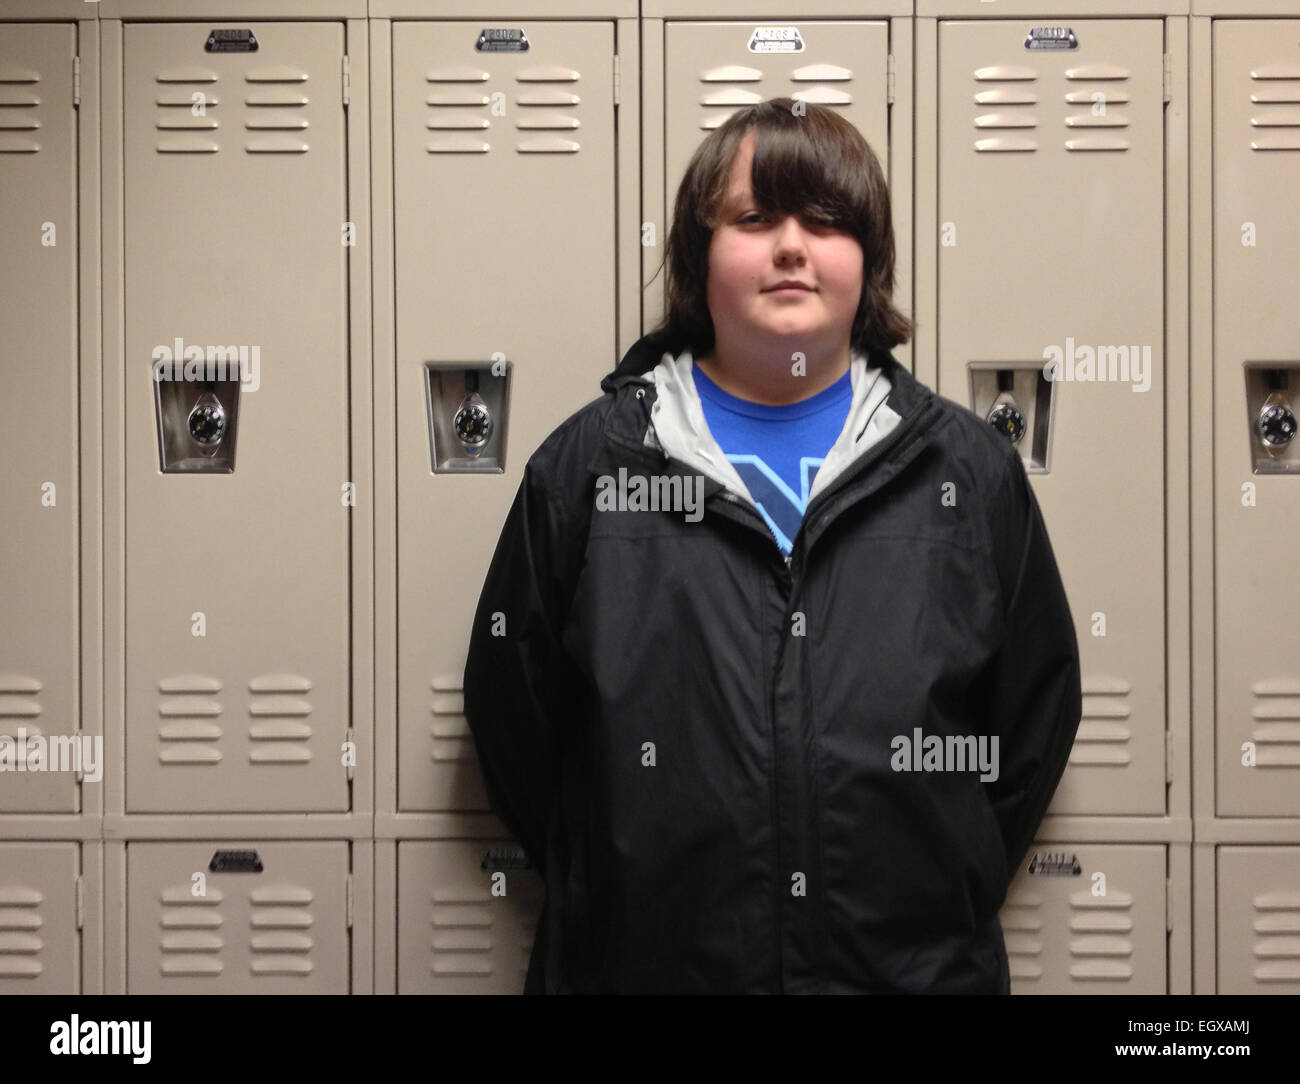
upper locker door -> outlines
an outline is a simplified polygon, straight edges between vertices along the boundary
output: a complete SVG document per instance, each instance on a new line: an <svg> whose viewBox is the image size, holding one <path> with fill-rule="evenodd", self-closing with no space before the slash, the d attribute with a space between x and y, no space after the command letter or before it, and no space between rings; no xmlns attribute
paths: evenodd
<svg viewBox="0 0 1300 1084"><path fill-rule="evenodd" d="M1163 339L1163 28L1159 20L1073 20L1074 48L1030 48L1030 23L991 20L941 23L939 37L939 392L986 416L1001 394L1011 394L1027 418L1019 446L1045 519L1073 614L1081 653L1083 717L1066 772L1049 813L1156 814L1165 813L1165 671ZM1041 380L1044 366L1055 359L1061 380ZM1011 375L1005 390L997 383L999 372Z"/></svg>
<svg viewBox="0 0 1300 1084"><path fill-rule="evenodd" d="M257 51L205 51L212 24L127 24L124 33L126 492L127 812L346 810L349 790L340 752L349 720L349 515L344 486L350 481L347 330L346 163L342 84L343 28L337 24L234 24L217 29L253 29ZM190 370L191 377L236 373L228 381L154 380L154 361L195 351L219 363L242 353L244 364Z"/></svg>
<svg viewBox="0 0 1300 1084"><path fill-rule="evenodd" d="M1295 557L1300 530L1300 440L1295 439L1300 402L1300 333L1297 326L1297 247L1300 231L1300 20L1215 21L1213 29L1214 373L1216 724L1217 812L1221 815L1300 815L1300 640L1294 621L1300 586Z"/></svg>
<svg viewBox="0 0 1300 1084"><path fill-rule="evenodd" d="M815 22L783 23L669 22L665 24L665 206L662 220L670 230L676 193L692 155L707 133L723 124L738 108L786 96L836 109L857 128L872 147L888 180L889 174L887 71L889 46L888 24L882 22Z"/></svg>
<svg viewBox="0 0 1300 1084"><path fill-rule="evenodd" d="M0 374L5 392L0 398L0 504L4 519L4 559L0 564L0 733L13 740L7 768L21 767L23 738L75 735L79 729L78 666L78 507L79 499L77 122L72 100L73 59L77 51L76 26L5 24L0 37L0 233L3 261L0 265ZM74 772L5 772L0 773L0 812L75 812L78 807Z"/></svg>
<svg viewBox="0 0 1300 1084"><path fill-rule="evenodd" d="M471 621L502 525L532 452L565 418L601 395L600 380L618 363L616 329L614 27L609 22L446 22L397 22L392 28L398 530L399 810L484 810L489 807L464 714L463 679ZM467 393L467 377L481 378L481 393L493 405L493 438L504 441L504 469L483 469L455 445L452 421ZM508 376L508 401L497 403L501 379L489 369L495 356Z"/></svg>

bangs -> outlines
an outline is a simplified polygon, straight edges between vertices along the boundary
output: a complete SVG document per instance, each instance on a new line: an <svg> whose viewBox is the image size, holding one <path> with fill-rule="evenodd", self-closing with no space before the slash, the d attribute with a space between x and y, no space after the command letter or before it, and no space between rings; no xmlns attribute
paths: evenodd
<svg viewBox="0 0 1300 1084"><path fill-rule="evenodd" d="M789 127L756 126L750 130L756 139L751 171L751 183L755 203L764 213L798 215L816 224L841 229L856 235L865 234L867 192L862 180L865 164L848 160L843 140L815 140L813 128L804 119L792 118L796 123ZM734 159L734 153L718 179L712 218L716 224L725 201Z"/></svg>

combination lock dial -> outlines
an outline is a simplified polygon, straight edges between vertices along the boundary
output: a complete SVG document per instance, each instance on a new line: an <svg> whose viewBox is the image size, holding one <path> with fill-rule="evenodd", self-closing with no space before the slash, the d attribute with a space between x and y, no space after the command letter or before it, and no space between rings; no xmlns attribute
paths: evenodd
<svg viewBox="0 0 1300 1084"><path fill-rule="evenodd" d="M493 420L484 401L478 393L474 392L464 400L454 416L453 425L456 435L468 455L477 455L488 441L493 431Z"/></svg>
<svg viewBox="0 0 1300 1084"><path fill-rule="evenodd" d="M188 416L187 422L190 435L195 442L207 448L220 443L225 434L227 422L226 413L219 399L211 393L204 393L198 400Z"/></svg>
<svg viewBox="0 0 1300 1084"><path fill-rule="evenodd" d="M987 417L987 421L997 430L1004 435L1014 444L1019 444L1025 432L1025 422L1022 412L1012 403L1005 400L994 405Z"/></svg>
<svg viewBox="0 0 1300 1084"><path fill-rule="evenodd" d="M1297 420L1292 410L1282 402L1266 402L1256 418L1256 429L1262 443L1270 450L1278 450L1286 448L1295 436L1297 431Z"/></svg>

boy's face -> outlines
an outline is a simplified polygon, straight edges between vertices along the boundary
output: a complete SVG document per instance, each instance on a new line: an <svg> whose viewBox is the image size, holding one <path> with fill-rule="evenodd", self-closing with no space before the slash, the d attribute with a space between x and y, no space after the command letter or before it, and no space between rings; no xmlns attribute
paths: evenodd
<svg viewBox="0 0 1300 1084"><path fill-rule="evenodd" d="M755 206L750 179L755 139L751 131L742 143L733 164L728 198L710 242L707 300L717 334L738 342L774 336L788 337L791 352L809 347L831 350L848 338L861 295L863 283L863 250L853 235L831 228L805 223L795 216L769 217ZM805 283L811 289L774 291L772 287L787 279Z"/></svg>

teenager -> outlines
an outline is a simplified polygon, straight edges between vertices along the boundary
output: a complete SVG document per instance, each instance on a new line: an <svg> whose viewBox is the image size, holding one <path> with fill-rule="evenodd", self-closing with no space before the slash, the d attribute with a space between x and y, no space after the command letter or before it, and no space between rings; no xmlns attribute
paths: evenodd
<svg viewBox="0 0 1300 1084"><path fill-rule="evenodd" d="M889 353L913 328L893 306L894 250L888 191L876 156L853 126L832 110L778 99L740 110L703 140L682 179L667 247L667 315L601 382L602 396L567 419L530 457L488 572L471 632L464 703L492 807L524 847L548 889L527 978L527 992L1009 992L1009 975L998 910L1061 776L1082 714L1076 633L1043 521L1017 450L985 421L920 384Z"/></svg>

